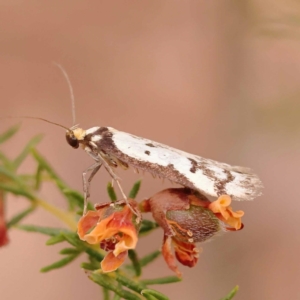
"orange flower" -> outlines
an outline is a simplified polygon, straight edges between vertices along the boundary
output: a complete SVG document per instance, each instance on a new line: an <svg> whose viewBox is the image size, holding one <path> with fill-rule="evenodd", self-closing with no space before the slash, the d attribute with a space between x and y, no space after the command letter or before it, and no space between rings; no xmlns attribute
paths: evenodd
<svg viewBox="0 0 300 300"><path fill-rule="evenodd" d="M105 205L101 205L97 211L88 211L80 220L78 224L78 234L81 240L83 240L91 244L99 244L102 249L109 251L101 263L102 272L108 272L115 271L125 261L129 249L135 249L138 239L138 226L135 221L136 217L127 205L124 204L120 205L115 205L110 203ZM133 200L131 202L132 206L137 206Z"/></svg>
<svg viewBox="0 0 300 300"><path fill-rule="evenodd" d="M142 212L151 212L156 222L161 226L164 231L164 236L162 252L164 258L170 269L180 276L182 276L176 265L175 256L180 263L186 266L191 267L195 266L198 261L200 250L196 248L195 243L206 241L216 235L223 230L231 230L231 228L224 227L224 223L236 228L232 230L238 230L242 228L241 218L243 211L233 212L229 205L232 199L228 196L222 196L216 201L211 203L204 195L186 188L175 188L163 190L150 198L141 202L139 206ZM172 253L172 245L174 249L175 257Z"/></svg>

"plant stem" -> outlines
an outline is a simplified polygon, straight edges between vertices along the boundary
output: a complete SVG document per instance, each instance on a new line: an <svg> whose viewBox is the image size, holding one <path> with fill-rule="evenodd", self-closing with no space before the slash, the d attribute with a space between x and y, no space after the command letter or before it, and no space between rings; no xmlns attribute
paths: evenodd
<svg viewBox="0 0 300 300"><path fill-rule="evenodd" d="M68 225L71 230L76 231L77 229L77 224L73 217L73 215L63 211L56 207L43 200L39 199L35 199L35 203L46 210L46 211L50 213L56 217L60 220L67 225Z"/></svg>

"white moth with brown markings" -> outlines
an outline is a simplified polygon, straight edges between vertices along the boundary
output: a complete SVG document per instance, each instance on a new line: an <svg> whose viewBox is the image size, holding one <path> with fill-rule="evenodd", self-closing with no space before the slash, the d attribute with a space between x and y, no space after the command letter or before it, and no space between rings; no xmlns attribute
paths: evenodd
<svg viewBox="0 0 300 300"><path fill-rule="evenodd" d="M231 196L233 200L251 200L261 195L262 184L258 176L252 173L250 169L234 166L208 159L181 151L163 144L122 132L110 127L95 127L85 130L74 127L67 130L66 136L67 142L74 148L78 148L80 144L84 150L95 160L95 164L90 167L83 174L85 201L89 195L89 185L93 177L100 168L102 164L117 183L125 200L127 200L119 182L119 178L115 174L114 170L118 167L125 169L130 167L151 173L156 176L167 179L173 182L200 192L210 196L217 197L223 194ZM92 171L90 177L86 181L86 175L88 171Z"/></svg>

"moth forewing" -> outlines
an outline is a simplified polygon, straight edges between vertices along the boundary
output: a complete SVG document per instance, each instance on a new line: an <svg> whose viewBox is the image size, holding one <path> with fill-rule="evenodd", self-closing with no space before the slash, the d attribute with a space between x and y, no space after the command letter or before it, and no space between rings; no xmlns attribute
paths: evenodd
<svg viewBox="0 0 300 300"><path fill-rule="evenodd" d="M114 173L112 169L120 165L126 168L130 166L137 169L143 170L162 178L166 178L171 181L199 191L211 196L217 197L223 194L229 195L235 200L251 200L261 194L262 184L259 178L248 169L243 167L231 166L227 164L204 158L173 148L163 144L122 132L110 127L95 127L86 130L79 141L83 144L83 148L88 152L92 152L94 156L98 157L108 164L109 168L109 172L112 178Z"/></svg>

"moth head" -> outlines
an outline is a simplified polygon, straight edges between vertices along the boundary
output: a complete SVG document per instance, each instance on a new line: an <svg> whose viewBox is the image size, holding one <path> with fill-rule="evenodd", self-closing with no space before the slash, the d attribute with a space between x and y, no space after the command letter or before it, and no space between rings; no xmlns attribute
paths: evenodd
<svg viewBox="0 0 300 300"><path fill-rule="evenodd" d="M77 128L74 126L72 127L66 131L66 139L69 145L75 149L77 149L79 146L80 142L84 140L85 134L85 130L84 130L80 128Z"/></svg>
<svg viewBox="0 0 300 300"><path fill-rule="evenodd" d="M79 146L79 142L75 135L74 135L73 131L70 130L66 132L66 139L69 145L75 149L77 149Z"/></svg>

